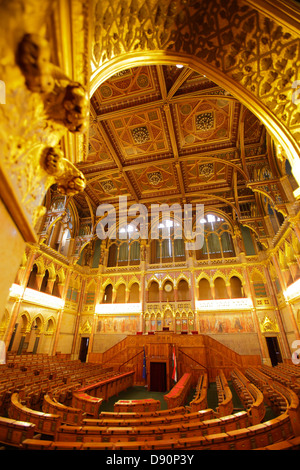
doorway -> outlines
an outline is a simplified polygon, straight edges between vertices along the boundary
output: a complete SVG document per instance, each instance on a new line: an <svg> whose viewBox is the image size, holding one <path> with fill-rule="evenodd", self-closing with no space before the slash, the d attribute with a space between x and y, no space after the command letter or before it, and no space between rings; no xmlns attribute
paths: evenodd
<svg viewBox="0 0 300 470"><path fill-rule="evenodd" d="M150 365L150 391L165 392L167 387L166 386L166 363L164 362L151 362Z"/></svg>
<svg viewBox="0 0 300 470"><path fill-rule="evenodd" d="M80 349L79 356L79 360L82 362L86 362L86 358L88 350L89 339L88 337L84 337L82 338L81 339Z"/></svg>
<svg viewBox="0 0 300 470"><path fill-rule="evenodd" d="M282 358L277 337L266 337L266 339L269 355L271 360L272 366L276 366L278 363L282 362Z"/></svg>

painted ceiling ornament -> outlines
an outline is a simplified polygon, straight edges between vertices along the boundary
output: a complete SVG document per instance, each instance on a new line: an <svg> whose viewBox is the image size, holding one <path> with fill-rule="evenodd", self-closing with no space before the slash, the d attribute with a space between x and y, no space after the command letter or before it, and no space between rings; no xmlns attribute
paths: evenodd
<svg viewBox="0 0 300 470"><path fill-rule="evenodd" d="M104 85L100 87L100 91L102 95L104 98L108 98L112 96L112 91L111 87L108 86L108 85Z"/></svg>
<svg viewBox="0 0 300 470"><path fill-rule="evenodd" d="M147 75L145 74L140 74L138 78L137 79L137 83L140 88L146 88L149 84L149 79Z"/></svg>
<svg viewBox="0 0 300 470"><path fill-rule="evenodd" d="M106 193L112 193L115 188L115 186L112 180L106 180L108 181L101 182L101 185L103 189Z"/></svg>
<svg viewBox="0 0 300 470"><path fill-rule="evenodd" d="M199 165L199 175L207 178L211 176L212 175L214 171L214 167L213 163L209 163L207 164L203 164Z"/></svg>
<svg viewBox="0 0 300 470"><path fill-rule="evenodd" d="M150 139L149 132L146 126L141 126L143 127L138 127L132 130L132 135L135 142L135 143L139 144L143 144L144 143Z"/></svg>
<svg viewBox="0 0 300 470"><path fill-rule="evenodd" d="M155 186L162 182L163 180L163 178L161 172L157 171L156 172L152 172L147 174L148 179L151 185Z"/></svg>
<svg viewBox="0 0 300 470"><path fill-rule="evenodd" d="M206 112L204 113L198 114L195 119L196 119L196 130L198 130L205 131L213 128L214 126L214 117L213 112Z"/></svg>

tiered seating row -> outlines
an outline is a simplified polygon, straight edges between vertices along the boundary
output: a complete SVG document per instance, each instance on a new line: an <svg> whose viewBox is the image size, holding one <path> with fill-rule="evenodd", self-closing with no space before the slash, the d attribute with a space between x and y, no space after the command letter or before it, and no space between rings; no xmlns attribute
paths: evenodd
<svg viewBox="0 0 300 470"><path fill-rule="evenodd" d="M280 383L294 391L300 398L300 380L294 372L288 367L287 370L283 370L282 367L272 367L264 365L259 367L259 368L264 374Z"/></svg>
<svg viewBox="0 0 300 470"><path fill-rule="evenodd" d="M256 424L260 423L263 419L265 415L265 411L264 398L262 392L253 384L246 378L242 372L236 369L231 373L233 385L240 399L248 413L252 424Z"/></svg>
<svg viewBox="0 0 300 470"><path fill-rule="evenodd" d="M300 425L299 414L300 410L299 403L299 399L295 392L276 381L271 379L259 370L249 368L246 372L246 376L251 377L251 380L256 381L256 384L260 389L273 407L281 413L284 414L280 416L288 415L295 435L296 436L300 435Z"/></svg>
<svg viewBox="0 0 300 470"><path fill-rule="evenodd" d="M100 408L103 401L103 400L104 399L100 398L93 397L84 392L80 391L73 391L72 400L72 406L80 408L84 413L92 416L96 418L97 417L99 416Z"/></svg>
<svg viewBox="0 0 300 470"><path fill-rule="evenodd" d="M1 443L15 447L19 447L25 439L31 439L34 435L35 425L31 423L24 422L4 417L0 417L0 441Z"/></svg>
<svg viewBox="0 0 300 470"><path fill-rule="evenodd" d="M218 412L219 416L225 416L232 413L233 412L233 408L232 393L228 384L225 376L222 370L216 378L216 382L218 397Z"/></svg>
<svg viewBox="0 0 300 470"><path fill-rule="evenodd" d="M208 375L206 374L202 374L199 378L197 384L195 394L193 399L190 403L190 407L191 411L194 411L203 410L207 408L207 399L208 379Z"/></svg>
<svg viewBox="0 0 300 470"><path fill-rule="evenodd" d="M142 424L137 422L130 426L92 426L71 426L63 425L59 427L56 436L56 441L71 441L114 442L121 441L130 442L135 441L175 439L181 437L202 436L235 430L245 427L249 424L248 417L246 412L241 412L222 419L214 419L201 421L193 416L184 420L183 419L167 423L150 425L150 423Z"/></svg>
<svg viewBox="0 0 300 470"><path fill-rule="evenodd" d="M71 390L92 382L96 382L108 374L113 374L112 369L103 369L95 364L84 364L78 361L61 360L60 356L29 355L9 357L7 364L1 365L0 372L0 414L5 415L9 405L11 395L15 392L19 393L22 399L25 400L27 406L34 409L40 410L44 395L51 392L56 399L63 403L72 396Z"/></svg>
<svg viewBox="0 0 300 470"><path fill-rule="evenodd" d="M117 412L122 412L138 411L140 412L155 411L159 410L161 405L159 400L157 400L150 398L151 399L135 400L121 400L117 401L114 405L114 411Z"/></svg>
<svg viewBox="0 0 300 470"><path fill-rule="evenodd" d="M186 399L192 384L192 374L186 372L180 379L177 383L170 391L167 395L163 395L169 409L183 405L186 401Z"/></svg>
<svg viewBox="0 0 300 470"><path fill-rule="evenodd" d="M172 410L179 410L174 413L163 414L161 413L147 413L149 412L141 413L112 413L112 416L108 417L103 416L103 413L100 414L99 419L83 419L83 424L93 426L135 426L137 425L142 426L164 424L171 424L196 420L197 422L215 418L215 413L212 409L208 409L196 412L188 413L187 412L185 407L172 408Z"/></svg>
<svg viewBox="0 0 300 470"><path fill-rule="evenodd" d="M55 436L58 428L62 422L70 424L80 423L82 419L86 414L95 417L99 417L100 406L103 400L102 398L91 397L83 391L73 391L72 407L66 406L58 402L55 398L48 395L44 396L43 412L31 409L23 403L18 393L13 393L11 397L11 403L8 411L9 417L18 420L29 422L36 424L37 430L43 434ZM128 385L132 379L133 372L129 373L115 375L108 379L106 378L102 381L84 388L95 390L99 387L102 389L102 384L105 388L109 383L111 386L114 382L118 385L110 388L119 390Z"/></svg>
<svg viewBox="0 0 300 470"><path fill-rule="evenodd" d="M59 435L65 438L64 440L46 441L31 439L26 439L23 443L23 448L28 449L45 449L49 450L66 449L91 450L95 449L110 450L140 450L181 449L204 450L248 450L264 448L274 443L288 440L294 437L289 418L286 414L273 420L253 426L219 432L218 426L214 426L215 432L204 435L200 435L197 431L185 432L181 431L173 434L165 435L161 440L160 433L154 434L153 429L149 439L141 435L141 439L135 439L136 435L128 434L128 439L123 439L126 435L125 430L122 439L110 440L107 442L101 439L101 434L94 433L94 441L89 433L97 430L93 430L78 431L78 433L72 434L69 429L69 440L66 439L67 429ZM115 436L112 429L110 436ZM225 417L219 419L224 421ZM247 412L245 416L247 419Z"/></svg>
<svg viewBox="0 0 300 470"><path fill-rule="evenodd" d="M17 359L0 368L0 383L6 387L11 395L11 405L9 411L9 418L0 418L0 441L6 445L27 449L106 449L110 450L127 449L139 449L143 450L160 449L267 449L298 448L300 431L299 404L297 393L298 370L293 369L249 368L244 374L235 370L233 376L241 391L247 390L250 396L248 406L245 398L247 412L229 414L229 407L222 409L222 402L227 406L231 392L224 375L220 373L217 380L219 396L218 413L208 409L201 411L193 411L191 407L176 406L175 398L186 399L190 386L188 374L184 375L174 388L173 402L174 408L154 411L99 413L100 409L82 409L87 405L67 407L63 402L69 402L76 393L85 394L90 403L97 399L97 404L131 385L133 380L133 370L128 375L99 370L99 366L86 364L75 361L58 361L54 358L45 357L27 361L29 356L25 356L26 361ZM277 418L263 423L259 422L260 415L254 418L253 411L263 403L262 396L281 414ZM200 397L199 390L205 388L205 376L198 382L196 398ZM23 387L24 373L32 382ZM95 396L86 395L91 391ZM86 418L89 415L98 419ZM31 408L32 402L37 409ZM283 384L288 383L289 389Z"/></svg>
<svg viewBox="0 0 300 470"><path fill-rule="evenodd" d="M252 368L248 368L245 373L246 377L248 377L262 392L266 401L269 403L272 408L274 408L277 413L285 413L288 407L288 403L284 395L280 393L271 385L271 381L267 376L257 369Z"/></svg>
<svg viewBox="0 0 300 470"><path fill-rule="evenodd" d="M42 408L43 412L53 414L59 415L62 423L71 424L71 425L76 424L80 424L85 414L82 410L83 409L66 406L56 400L55 397L51 397L48 393L44 397L43 407Z"/></svg>
<svg viewBox="0 0 300 470"><path fill-rule="evenodd" d="M16 420L21 421L32 423L36 425L36 430L41 433L54 436L56 434L57 430L61 423L61 417L57 414L45 413L31 409L21 403L18 393L14 393L11 398L11 405L9 409L9 417Z"/></svg>

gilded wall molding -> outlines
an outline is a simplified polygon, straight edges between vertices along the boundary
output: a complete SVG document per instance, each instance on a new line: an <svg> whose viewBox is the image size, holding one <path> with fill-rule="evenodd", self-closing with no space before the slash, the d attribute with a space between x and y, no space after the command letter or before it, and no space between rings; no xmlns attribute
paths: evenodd
<svg viewBox="0 0 300 470"><path fill-rule="evenodd" d="M0 78L5 84L6 97L5 104L0 105L0 168L1 196L25 241L36 242L34 226L40 216L44 214L43 199L50 186L60 181L63 175L62 187L68 192L71 183L73 193L84 188L82 184L74 188L74 176L80 173L72 164L61 159L58 173L48 166L42 165L44 149L60 147L60 141L66 132L80 132L87 123L88 109L88 97L83 87L64 75L59 68L50 62L50 49L45 37L45 27L47 18L57 2L46 1L41 4L35 0L29 2L21 1L2 2L0 8ZM82 106L79 113L78 106Z"/></svg>

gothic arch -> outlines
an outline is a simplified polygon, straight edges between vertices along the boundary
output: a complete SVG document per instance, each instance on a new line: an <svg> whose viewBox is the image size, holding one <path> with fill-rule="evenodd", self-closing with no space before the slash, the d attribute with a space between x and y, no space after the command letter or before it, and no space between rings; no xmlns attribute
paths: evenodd
<svg viewBox="0 0 300 470"><path fill-rule="evenodd" d="M181 273L174 281L174 287L178 287L178 285L181 280L185 280L190 288L191 286L191 279L187 277L184 273Z"/></svg>
<svg viewBox="0 0 300 470"><path fill-rule="evenodd" d="M45 322L45 320L42 314L38 313L33 317L31 321L30 326L31 327L35 324L33 323L37 323L38 327L37 329L38 333L40 333L44 330L43 329Z"/></svg>
<svg viewBox="0 0 300 470"><path fill-rule="evenodd" d="M243 275L236 270L234 269L232 269L229 274L228 277L229 281L231 277L238 277L240 280L242 284L242 286L245 282Z"/></svg>
<svg viewBox="0 0 300 470"><path fill-rule="evenodd" d="M130 289L133 284L136 283L139 285L140 288L140 283L139 279L135 276L134 276L132 277L131 277L128 283L128 289Z"/></svg>
<svg viewBox="0 0 300 470"><path fill-rule="evenodd" d="M122 277L121 277L117 280L118 281L114 283L113 287L116 291L122 283L123 284L124 284L126 289L127 285L127 284L124 278Z"/></svg>

